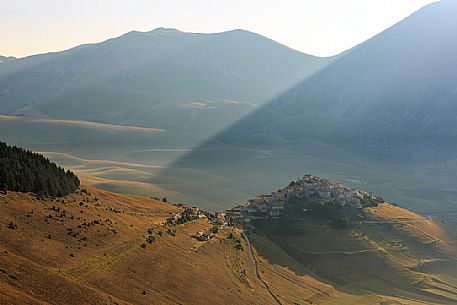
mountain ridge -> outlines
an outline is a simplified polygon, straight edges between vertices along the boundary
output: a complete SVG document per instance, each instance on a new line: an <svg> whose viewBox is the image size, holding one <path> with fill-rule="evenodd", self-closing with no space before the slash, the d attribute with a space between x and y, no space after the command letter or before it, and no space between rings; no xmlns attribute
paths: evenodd
<svg viewBox="0 0 457 305"><path fill-rule="evenodd" d="M4 56L0 55L0 64L2 64L12 61L17 60L17 58L12 56Z"/></svg>
<svg viewBox="0 0 457 305"><path fill-rule="evenodd" d="M185 107L189 103L214 101L220 103L226 100L234 100L241 103L229 107L219 104L205 110L217 113L229 111L233 112L219 128L223 128L253 110L242 103L261 105L290 86L315 72L331 60L324 59L301 53L260 35L242 30L229 31L215 34L196 34L161 28L148 32L132 32L98 43L79 46L66 51L33 56L18 60L0 71L0 92L4 93L0 98L2 114L48 117L62 119L79 119L114 124L126 124L144 127L170 127L177 129L186 129L186 123L195 116L194 111ZM261 57L255 52L259 49L263 50ZM197 119L197 124L204 124L204 120ZM22 90L16 89L19 83ZM150 122L156 120L156 126Z"/></svg>
<svg viewBox="0 0 457 305"><path fill-rule="evenodd" d="M365 115L392 123L396 123L401 127L424 132L436 129L443 130L450 126L436 123L426 123L419 107L423 107L431 111L433 108L426 104L420 105L427 96L439 98L436 92L444 91L442 99L446 100L444 93L451 98L455 89L449 82L456 78L451 72L457 63L451 55L457 48L451 37L455 35L457 8L452 1L430 4L397 24L363 43L322 71L289 92L281 100L281 96L274 104L283 108L279 110L289 114L303 113L303 110L321 112L337 117L349 118ZM320 85L315 82L326 83L328 90L317 89ZM442 121L438 114L428 114L430 118ZM410 122L416 118L423 125ZM439 108L444 114L453 111ZM317 90L323 94L319 96L311 90ZM424 88L420 93L414 94L413 90L420 90ZM395 116L395 111L403 116ZM395 104L399 104L397 108L393 108ZM434 101L441 107L439 101ZM340 76L344 70L344 77ZM419 108L414 112L414 107Z"/></svg>

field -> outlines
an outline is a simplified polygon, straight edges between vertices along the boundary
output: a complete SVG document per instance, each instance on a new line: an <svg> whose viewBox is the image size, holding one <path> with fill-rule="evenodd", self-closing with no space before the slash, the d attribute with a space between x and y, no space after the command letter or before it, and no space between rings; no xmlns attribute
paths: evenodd
<svg viewBox="0 0 457 305"><path fill-rule="evenodd" d="M219 142L217 137L205 143L209 135L173 130L104 124L85 121L46 119L28 117L0 116L0 138L10 144L41 152L60 165L76 171L89 185L115 192L146 195L160 195L214 210L229 208L261 193L269 192L307 172L332 179L352 187L376 193L390 202L397 202L409 209L425 215L431 215L436 212L456 212L454 183L457 170L457 163L454 157L450 156L418 162L381 158L367 158L336 141L321 141L311 138L294 141L280 136L263 133L255 134L244 142L231 145Z"/></svg>

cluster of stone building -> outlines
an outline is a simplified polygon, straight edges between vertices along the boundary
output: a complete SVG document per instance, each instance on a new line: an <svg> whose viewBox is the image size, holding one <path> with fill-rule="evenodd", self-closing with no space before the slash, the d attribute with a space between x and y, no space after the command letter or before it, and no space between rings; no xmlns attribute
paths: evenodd
<svg viewBox="0 0 457 305"><path fill-rule="evenodd" d="M201 218L206 218L220 229L223 229L227 224L226 216L226 212L209 212L200 208L196 207L190 207L184 204L177 204L176 206L180 207L183 209L180 213L176 213L171 219L176 223L180 223L179 219L185 219L187 220ZM217 235L210 230L205 232L204 231L200 231L191 236L200 241L208 241Z"/></svg>
<svg viewBox="0 0 457 305"><path fill-rule="evenodd" d="M206 218L212 222L212 223L222 225L226 224L226 220L225 218L226 212L209 212L205 210L198 207L190 207L184 204L177 204L178 207L183 208L182 212L176 214L172 217L176 220L185 217L185 218L189 217L198 218Z"/></svg>
<svg viewBox="0 0 457 305"><path fill-rule="evenodd" d="M331 202L336 203L342 207L353 208L363 208L363 199L370 198L376 201L376 197L369 193L347 187L334 181L306 174L303 178L292 182L286 187L268 195L261 195L253 199L249 200L242 205L226 211L225 218L231 221L235 222L241 219L252 219L279 218L282 211L286 208L288 201L294 198L305 198L313 196L319 199L320 204L324 205Z"/></svg>
<svg viewBox="0 0 457 305"><path fill-rule="evenodd" d="M317 199L322 206L330 203L338 205L345 208L353 208L360 209L367 206L367 202L383 202L382 198L377 197L370 193L348 187L334 181L306 174L302 178L292 182L287 186L279 190L268 195L260 195L253 199L248 200L243 204L223 212L209 212L197 207L190 207L184 204L176 204L183 209L182 212L175 215L168 220L180 223L180 220L192 218L206 218L216 225L224 226L229 223L237 223L249 221L255 219L279 218L281 214L286 208L289 202L294 199L302 199L312 198ZM199 232L195 237L200 240L209 240L212 236Z"/></svg>

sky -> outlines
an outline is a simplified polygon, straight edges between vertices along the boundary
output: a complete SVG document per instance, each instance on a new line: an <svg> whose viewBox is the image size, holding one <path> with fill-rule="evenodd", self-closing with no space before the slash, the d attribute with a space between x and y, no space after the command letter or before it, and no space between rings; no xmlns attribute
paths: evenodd
<svg viewBox="0 0 457 305"><path fill-rule="evenodd" d="M0 0L0 55L22 57L35 54L64 50L81 44L97 42L121 35L132 30L149 31L158 27L176 28L182 31L207 33L220 32L235 29L244 29L261 34L302 52L319 56L331 56L346 50L362 42L389 27L434 0L282 0L278 1L266 0Z"/></svg>

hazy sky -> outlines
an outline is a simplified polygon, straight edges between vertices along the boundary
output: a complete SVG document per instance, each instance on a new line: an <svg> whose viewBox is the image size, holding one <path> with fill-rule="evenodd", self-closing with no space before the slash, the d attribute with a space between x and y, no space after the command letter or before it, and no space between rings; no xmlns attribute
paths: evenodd
<svg viewBox="0 0 457 305"><path fill-rule="evenodd" d="M158 27L170 27L191 32L218 32L239 28L246 29L266 36L303 52L323 56L333 55L345 50L363 41L399 21L424 5L436 1L430 0L283 0L277 1L261 0L30 0L0 0L0 55L22 56L66 49L84 43L101 41L133 30L148 31Z"/></svg>

